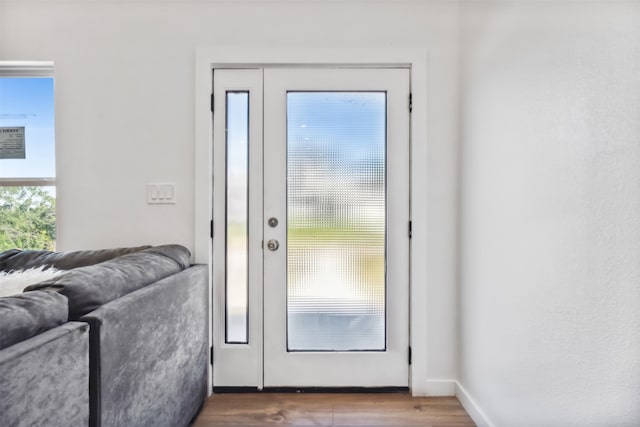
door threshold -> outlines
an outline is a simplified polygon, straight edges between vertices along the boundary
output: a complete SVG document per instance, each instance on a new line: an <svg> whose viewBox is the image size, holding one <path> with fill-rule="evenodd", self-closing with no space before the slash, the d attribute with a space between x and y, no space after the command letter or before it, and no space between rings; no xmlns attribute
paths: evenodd
<svg viewBox="0 0 640 427"><path fill-rule="evenodd" d="M213 387L213 393L256 393L260 392L265 393L409 393L409 387L397 387L393 386L391 387L266 387L262 389L255 387Z"/></svg>

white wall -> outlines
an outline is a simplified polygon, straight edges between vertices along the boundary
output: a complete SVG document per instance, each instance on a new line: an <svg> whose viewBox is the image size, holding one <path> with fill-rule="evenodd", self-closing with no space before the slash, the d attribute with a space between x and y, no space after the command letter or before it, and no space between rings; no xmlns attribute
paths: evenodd
<svg viewBox="0 0 640 427"><path fill-rule="evenodd" d="M459 371L460 395L482 424L513 427L526 426L640 426L640 2L469 2L461 5L462 140Z"/></svg>
<svg viewBox="0 0 640 427"><path fill-rule="evenodd" d="M428 353L424 383L415 386L428 393L446 392L455 378L489 421L499 426L631 425L640 421L639 311L640 255L640 5L636 2L463 2L459 18L457 1L334 1L112 0L0 0L0 60L55 60L58 163L59 247L65 250L151 243L176 242L194 248L194 64L196 47L424 47L428 52L428 115L412 119L428 121L428 183L418 183L428 201L427 236L428 300L424 302L430 321L425 330ZM178 202L175 206L150 206L145 203L146 182L176 181ZM456 309L457 137L464 143L461 161L459 304ZM462 109L458 115L458 45L461 49ZM461 321L456 341L457 309ZM426 160L413 159L417 168Z"/></svg>
<svg viewBox="0 0 640 427"><path fill-rule="evenodd" d="M236 46L241 47L420 47L428 50L428 115L412 119L428 121L428 159L413 159L417 167L428 167L429 182L417 184L429 202L428 217L417 219L426 229L428 253L423 256L428 265L428 301L423 302L432 320L424 331L429 352L424 383L413 385L426 393L450 393L455 375L456 244L457 78L457 3L448 1L295 1L109 0L82 1L76 0L0 0L0 60L50 60L55 61L57 158L59 221L59 250L175 242L194 248L194 67L196 47ZM172 207L145 204L146 183L157 181L176 181L178 203ZM445 379L444 389L438 382L429 381Z"/></svg>

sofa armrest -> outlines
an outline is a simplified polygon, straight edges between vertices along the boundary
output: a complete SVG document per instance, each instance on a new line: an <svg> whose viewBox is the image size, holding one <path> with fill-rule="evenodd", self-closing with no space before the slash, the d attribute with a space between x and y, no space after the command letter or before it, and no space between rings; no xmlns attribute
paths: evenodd
<svg viewBox="0 0 640 427"><path fill-rule="evenodd" d="M89 360L88 325L80 322L69 322L0 351L0 420L0 426L87 426L89 417L89 399L87 391L89 384Z"/></svg>
<svg viewBox="0 0 640 427"><path fill-rule="evenodd" d="M106 304L81 318L90 324L90 426L108 426L125 425L130 427L143 426L170 427L187 426L206 397L208 314L207 292L208 270L205 265L196 265Z"/></svg>

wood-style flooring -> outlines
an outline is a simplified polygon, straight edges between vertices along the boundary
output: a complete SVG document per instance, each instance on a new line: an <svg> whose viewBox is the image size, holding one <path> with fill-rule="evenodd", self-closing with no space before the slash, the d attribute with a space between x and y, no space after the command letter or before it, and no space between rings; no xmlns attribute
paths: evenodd
<svg viewBox="0 0 640 427"><path fill-rule="evenodd" d="M407 393L374 393L368 394L348 393L224 393L212 395L206 402L201 412L192 427L219 427L313 426L358 427L392 426L397 427L409 426L418 427L467 427L475 425L456 397L413 397Z"/></svg>

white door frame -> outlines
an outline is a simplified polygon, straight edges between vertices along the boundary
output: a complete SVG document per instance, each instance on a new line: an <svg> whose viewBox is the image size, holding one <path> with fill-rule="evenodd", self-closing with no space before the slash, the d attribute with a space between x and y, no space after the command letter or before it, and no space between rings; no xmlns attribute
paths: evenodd
<svg viewBox="0 0 640 427"><path fill-rule="evenodd" d="M428 314L426 310L427 300L427 202L426 184L428 178L427 167L427 50L415 48L391 49L382 48L344 49L312 48L308 49L248 48L198 48L196 52L195 111L195 183L194 194L195 208L194 262L210 265L209 302L212 301L211 269L212 261L212 247L210 233L213 202L212 180L213 176L212 153L213 129L210 103L213 83L212 70L218 68L241 68L277 66L385 67L408 67L411 71L411 88L413 95L410 137L410 160L418 167L411 167L411 183L410 190L412 229L410 264L410 343L412 350L412 364L410 368L410 387L414 395L426 394L427 372L427 330ZM209 365L208 378L208 391L211 392L211 368ZM213 319L210 308L209 325ZM211 347L212 340L210 335L209 342Z"/></svg>

